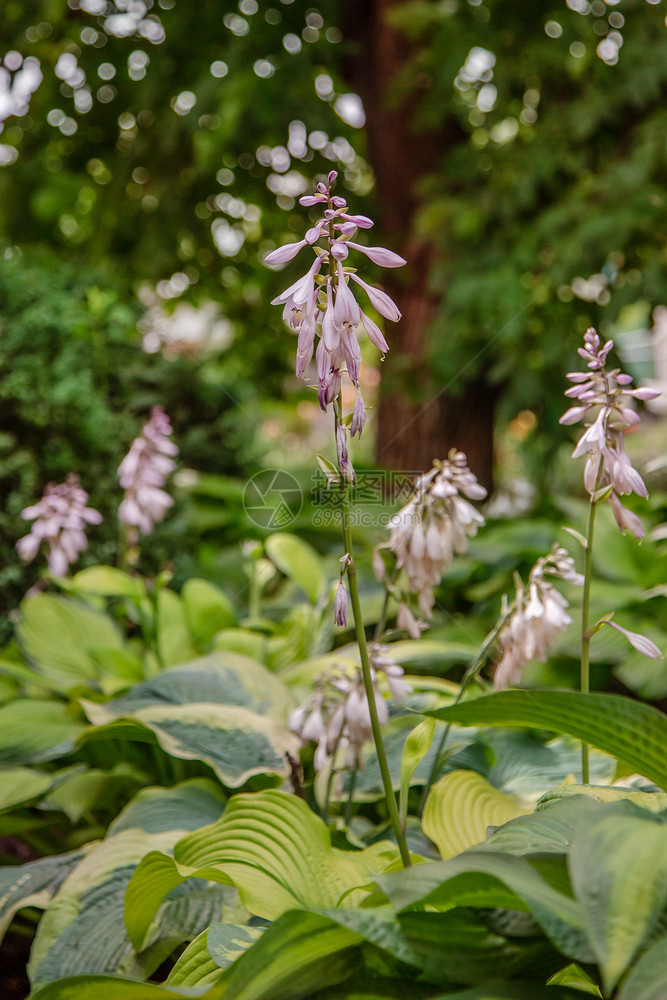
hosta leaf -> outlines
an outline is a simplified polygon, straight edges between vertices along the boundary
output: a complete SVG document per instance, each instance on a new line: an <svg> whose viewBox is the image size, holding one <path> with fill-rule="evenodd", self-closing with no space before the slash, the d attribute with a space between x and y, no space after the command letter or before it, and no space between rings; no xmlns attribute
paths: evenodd
<svg viewBox="0 0 667 1000"><path fill-rule="evenodd" d="M186 785L162 791L162 798L142 799L146 807L149 803L154 822L145 815L144 826L158 828L156 832L150 832L138 825L121 829L94 845L63 882L38 927L30 957L29 972L32 983L40 983L74 975L114 972L149 975L178 943L197 934L212 921L220 919L228 902L218 886L210 890L200 882L193 882L181 893L167 902L147 936L147 952L136 957L122 922L125 890L137 864L151 850L169 850L190 828L201 804L202 788ZM220 803L211 795L209 809L219 813ZM232 897L230 914L236 912L236 903ZM164 829L166 816L172 820L168 829Z"/></svg>
<svg viewBox="0 0 667 1000"><path fill-rule="evenodd" d="M514 798L504 794L494 787L481 775L472 771L453 771L441 778L431 790L425 805L422 821L423 830L437 846L443 858L449 858L484 840L489 826L499 826L519 815L520 811Z"/></svg>
<svg viewBox="0 0 667 1000"><path fill-rule="evenodd" d="M267 537L265 544L266 553L280 570L304 590L310 602L314 604L322 597L326 590L327 582L320 555L306 542L297 536L284 533L275 533Z"/></svg>
<svg viewBox="0 0 667 1000"><path fill-rule="evenodd" d="M16 627L17 640L25 657L44 676L44 682L57 691L65 693L76 685L88 682L97 676L97 667L89 652L96 647L111 649L123 647L119 631L109 617L94 610L88 606L58 595L44 593L24 600L21 606L21 618Z"/></svg>
<svg viewBox="0 0 667 1000"><path fill-rule="evenodd" d="M245 925L223 924L214 924L208 929L207 945L208 951L218 967L223 969L229 967L236 959L263 935L265 928Z"/></svg>
<svg viewBox="0 0 667 1000"><path fill-rule="evenodd" d="M233 607L223 591L206 580L191 577L184 583L181 594L186 621L196 645L207 645L216 633L225 628L232 627L236 624L236 617Z"/></svg>
<svg viewBox="0 0 667 1000"><path fill-rule="evenodd" d="M139 982L132 980L103 975L85 975L65 978L59 981L45 985L30 994L30 1000L182 1000L193 995L190 990ZM219 1000L222 996L222 989L214 986L204 994L207 1000Z"/></svg>
<svg viewBox="0 0 667 1000"><path fill-rule="evenodd" d="M186 781L167 789L158 786L145 788L138 792L111 824L108 833L112 834L134 827L139 827L149 833L158 833L177 828L192 830L211 824L218 819L223 809L224 797L218 785L209 779L200 778Z"/></svg>
<svg viewBox="0 0 667 1000"><path fill-rule="evenodd" d="M142 579L114 567L103 565L98 565L84 569L75 574L70 580L61 581L60 585L71 591L75 591L107 597L127 597L139 600L146 596L145 586Z"/></svg>
<svg viewBox="0 0 667 1000"><path fill-rule="evenodd" d="M25 767L0 768L0 810L5 810L30 801L40 796L50 788L53 782L53 775Z"/></svg>
<svg viewBox="0 0 667 1000"><path fill-rule="evenodd" d="M284 776L288 773L286 754L298 757L300 740L284 726L274 720L241 707L207 703L175 705L150 705L127 714L116 723L107 707L88 702L81 702L91 722L99 727L110 721L109 732L126 719L142 729L154 733L162 749L172 756L183 759L200 760L210 765L223 783L231 787L237 787L254 775L266 773ZM124 735L133 739L132 729ZM100 735L106 731L98 728L96 732Z"/></svg>
<svg viewBox="0 0 667 1000"><path fill-rule="evenodd" d="M619 991L617 1000L663 1000L667 995L667 935L656 940L631 968L623 982Z"/></svg>
<svg viewBox="0 0 667 1000"><path fill-rule="evenodd" d="M534 727L569 734L618 757L663 788L667 788L667 756L664 751L667 740L667 717L656 708L621 696L554 690L510 690L498 692L445 708L430 711L426 714L462 725L480 725Z"/></svg>
<svg viewBox="0 0 667 1000"><path fill-rule="evenodd" d="M301 906L325 909L335 907L350 888L366 883L373 873L384 868L398 853L390 844L380 844L363 851L342 852L332 848L328 828L298 797L267 789L259 793L233 796L219 822L185 837L177 846L174 859L154 852L147 856L137 870L127 891L125 915L129 934L136 947L140 946L159 903L169 891L189 877L201 877L235 885L245 906L257 916L272 920L288 909Z"/></svg>
<svg viewBox="0 0 667 1000"><path fill-rule="evenodd" d="M406 871L377 876L376 881L398 911L419 903L430 903L436 905L465 905L529 910L556 947L577 961L590 962L593 957L586 938L583 915L579 904L555 889L523 858L474 851L446 861L420 865Z"/></svg>
<svg viewBox="0 0 667 1000"><path fill-rule="evenodd" d="M426 755L433 740L435 725L435 720L427 719L417 725L408 736L405 742L401 758L400 773L400 787L399 812L402 825L405 826L407 817L408 799L410 784L417 767Z"/></svg>
<svg viewBox="0 0 667 1000"><path fill-rule="evenodd" d="M3 867L0 871L0 938L3 936L15 913L20 909L28 906L45 907L62 882L84 856L84 849L55 857L46 858L20 865Z"/></svg>
<svg viewBox="0 0 667 1000"><path fill-rule="evenodd" d="M262 664L240 653L219 651L161 671L156 677L138 684L122 697L106 703L103 709L112 717L128 716L137 710L151 706L180 705L205 702L230 706L240 706L281 721L285 721L292 706L292 697L285 684Z"/></svg>
<svg viewBox="0 0 667 1000"><path fill-rule="evenodd" d="M39 763L53 759L69 752L73 747L76 739L84 730L84 725L72 716L65 704L52 700L25 699L15 701L0 707L0 764L6 765Z"/></svg>
<svg viewBox="0 0 667 1000"><path fill-rule="evenodd" d="M224 1000L277 1000L312 996L328 986L343 982L355 972L359 964L356 947L361 941L360 935L314 913L294 911L285 914L269 927L257 943L237 959L224 976Z"/></svg>
<svg viewBox="0 0 667 1000"><path fill-rule="evenodd" d="M207 943L209 929L207 928L200 933L186 948L182 953L171 971L166 981L167 985L179 987L201 987L210 985L218 981L221 977L221 969L212 958L208 950Z"/></svg>
<svg viewBox="0 0 667 1000"><path fill-rule="evenodd" d="M530 854L567 854L574 836L606 815L605 808L591 797L578 796L555 801L537 812L521 816L508 822L489 836L478 850L492 850L520 856Z"/></svg>
<svg viewBox="0 0 667 1000"><path fill-rule="evenodd" d="M667 916L667 825L654 819L647 813L645 817L612 815L576 836L571 848L569 865L572 885L586 918L589 939L602 973L605 990L611 993L637 953L653 936Z"/></svg>
<svg viewBox="0 0 667 1000"><path fill-rule="evenodd" d="M191 633L187 623L182 599L175 593L164 586L157 594L157 632L160 658L163 665L167 667L189 661L198 654L193 642Z"/></svg>
<svg viewBox="0 0 667 1000"><path fill-rule="evenodd" d="M667 810L667 792L648 792L638 791L631 788L585 785L580 785L565 783L544 794L537 803L537 809L541 809L556 801L579 795L584 795L599 802L606 803L628 801L649 812L658 813Z"/></svg>
<svg viewBox="0 0 667 1000"><path fill-rule="evenodd" d="M105 800L112 801L117 791L129 785L141 783L143 777L120 764L112 770L107 771L96 768L70 774L58 781L50 791L42 804L42 808L62 810L70 821L75 824L92 808Z"/></svg>

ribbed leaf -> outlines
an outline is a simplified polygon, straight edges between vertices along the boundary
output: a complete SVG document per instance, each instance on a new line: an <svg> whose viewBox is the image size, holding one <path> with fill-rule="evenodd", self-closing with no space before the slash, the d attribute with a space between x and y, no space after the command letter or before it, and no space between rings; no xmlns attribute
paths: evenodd
<svg viewBox="0 0 667 1000"><path fill-rule="evenodd" d="M602 973L605 990L611 993L637 953L663 925L667 917L667 825L653 818L647 813L644 818L629 816L609 816L575 838L570 853L570 873L573 887L586 918L589 939Z"/></svg>
<svg viewBox="0 0 667 1000"><path fill-rule="evenodd" d="M555 889L524 859L507 855L473 852L445 861L417 866L406 871L378 876L376 881L398 911L419 903L430 903L436 905L465 905L529 910L556 947L578 961L590 962L593 956L586 938L583 915L579 904Z"/></svg>
<svg viewBox="0 0 667 1000"><path fill-rule="evenodd" d="M124 734L127 738L142 738L140 730L153 732L164 752L178 758L203 761L211 766L222 782L229 787L237 787L254 775L266 773L287 776L286 753L298 756L300 744L298 738L284 726L274 720L241 707L217 704L197 703L178 705L151 705L125 714L118 723L106 706L81 701L89 718L98 728L90 736L100 735L106 731L104 723L109 723L110 732L125 719L140 729L134 737L131 726Z"/></svg>
<svg viewBox="0 0 667 1000"><path fill-rule="evenodd" d="M18 909L29 906L45 907L62 882L85 855L84 849L59 856L32 861L22 865L3 867L0 871L0 940L2 937Z"/></svg>
<svg viewBox="0 0 667 1000"><path fill-rule="evenodd" d="M207 927L186 947L166 980L167 985L178 987L201 987L211 985L221 979L221 969L212 958L207 947L207 941L209 931Z"/></svg>
<svg viewBox="0 0 667 1000"><path fill-rule="evenodd" d="M364 851L344 852L331 848L329 830L302 800L282 792L267 790L255 794L234 796L219 822L185 837L177 846L174 859L156 852L147 856L137 870L129 886L126 898L125 917L130 938L139 948L161 900L168 892L189 877L201 877L235 885L245 906L257 916L274 919L287 910L298 906L326 909L337 906L342 896L351 888L365 883L375 871L382 870L398 853L390 844L378 844Z"/></svg>
<svg viewBox="0 0 667 1000"><path fill-rule="evenodd" d="M135 957L123 923L124 891L138 862L151 850L171 848L192 825L202 807L200 787L187 785L162 791L161 798L153 797L145 814L144 826L158 828L152 833L138 825L124 828L91 847L60 886L38 926L30 957L29 972L32 983L53 981L66 976L116 972L149 975L178 943L195 935L210 923L222 919L227 901L218 886L207 892L206 887L194 882L188 888L188 895L170 899L147 937L147 952L144 956ZM210 796L208 816L219 815L221 805L216 797ZM233 897L229 917L235 916L237 904ZM164 828L166 815L171 819L168 830Z"/></svg>
<svg viewBox="0 0 667 1000"><path fill-rule="evenodd" d="M495 693L445 708L424 713L463 725L477 725L533 727L570 734L625 761L661 787L667 789L667 717L654 707L621 696L553 690L510 690Z"/></svg>
<svg viewBox="0 0 667 1000"><path fill-rule="evenodd" d="M422 821L423 830L437 846L442 858L449 858L485 840L488 826L499 826L518 816L520 811L514 798L504 794L494 787L481 775L473 771L453 771L446 775L432 788L425 805Z"/></svg>
<svg viewBox="0 0 667 1000"><path fill-rule="evenodd" d="M626 801L631 802L641 808L654 813L659 813L667 810L667 792L647 792L637 791L631 788L571 784L565 783L544 794L538 802L536 808L542 809L556 801L583 795L602 803L612 803Z"/></svg>
<svg viewBox="0 0 667 1000"><path fill-rule="evenodd" d="M407 815L409 790L411 781L418 766L425 756L432 744L435 725L435 719L426 719L415 727L406 739L401 758L399 812L402 825L405 826Z"/></svg>
<svg viewBox="0 0 667 1000"><path fill-rule="evenodd" d="M183 1000L183 997L191 997L192 993L188 990L108 976L102 975L85 975L66 978L43 986L30 994L30 1000ZM205 993L206 1000L219 1000L222 996L222 987L214 986Z"/></svg>
<svg viewBox="0 0 667 1000"><path fill-rule="evenodd" d="M667 995L667 935L657 940L639 959L629 972L623 982L619 991L617 1000L664 1000Z"/></svg>

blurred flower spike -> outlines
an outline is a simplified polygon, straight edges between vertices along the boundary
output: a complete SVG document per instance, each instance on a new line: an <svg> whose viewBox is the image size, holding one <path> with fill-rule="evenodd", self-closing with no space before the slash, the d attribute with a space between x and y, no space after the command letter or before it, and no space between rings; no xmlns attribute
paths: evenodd
<svg viewBox="0 0 667 1000"><path fill-rule="evenodd" d="M629 530L638 538L644 538L644 529L638 517L622 506L619 496L633 492L644 498L648 498L647 488L640 474L633 468L625 450L624 435L626 430L639 424L640 418L632 405L635 400L651 400L660 395L660 391L646 387L629 388L633 378L617 369L606 370L606 361L614 342L610 340L601 346L599 335L590 327L584 335L584 346L577 351L587 363L588 372L571 372L565 377L574 384L564 392L566 396L576 400L577 404L569 408L560 419L560 423L569 425L584 420L586 427L573 452L573 457L588 456L584 472L585 488L591 496L606 486L610 488L609 498L616 521L622 530Z"/></svg>
<svg viewBox="0 0 667 1000"><path fill-rule="evenodd" d="M103 520L98 510L85 506L89 495L80 487L78 475L71 473L63 484L48 484L39 503L22 510L23 519L34 520L30 533L16 541L16 547L21 558L26 561L33 560L44 542L49 547L46 555L50 572L55 577L66 576L69 564L75 562L88 545L85 530L86 524L99 524Z"/></svg>
<svg viewBox="0 0 667 1000"><path fill-rule="evenodd" d="M162 407L156 406L151 409L149 422L143 427L142 434L134 440L128 453L119 466L118 473L121 487L126 491L118 511L119 522L137 529L144 535L151 534L156 523L162 521L173 500L163 488L168 476L176 466L171 456L177 456L179 449L169 437L172 432L170 421Z"/></svg>
<svg viewBox="0 0 667 1000"><path fill-rule="evenodd" d="M467 459L464 453L451 448L447 460L435 462L431 470L416 480L414 498L388 522L391 533L387 546L396 554L396 568L405 570L411 591L417 594L420 609L425 616L430 617L434 602L433 589L440 581L444 571L456 554L463 554L467 549L469 540L485 522L483 516L464 497L475 500L483 500L487 494L467 465ZM402 624L410 634L418 630L418 623L407 625L405 610L401 610ZM376 572L384 572L376 560Z"/></svg>
<svg viewBox="0 0 667 1000"><path fill-rule="evenodd" d="M314 194L301 197L300 202L304 207L319 206L324 214L306 233L304 239L278 248L266 256L265 264L277 267L291 260L304 248L311 247L316 257L306 273L273 300L272 304L282 305L284 321L298 333L296 376L302 378L315 352L318 377L318 398L324 411L339 395L342 375L345 371L358 390L361 355L357 332L362 325L369 338L382 353L388 351L388 344L378 325L361 310L350 282L353 282L366 293L374 309L386 319L395 322L401 318L395 303L384 291L368 284L357 275L356 269L345 266L351 250L361 253L380 266L391 268L403 266L407 261L386 248L365 246L352 241L357 229L370 229L374 224L367 216L350 214L345 198L331 194L337 174L331 170L327 184L319 183ZM364 405L360 395L351 432L361 434L365 418Z"/></svg>
<svg viewBox="0 0 667 1000"><path fill-rule="evenodd" d="M555 636L569 626L572 620L567 612L568 602L546 577L550 576L582 587L585 578L575 570L574 561L564 548L554 545L548 555L539 559L530 572L527 588L517 576L515 600L510 604L504 594L501 615L501 624L498 634L498 644L502 654L494 675L494 688L498 690L520 682L522 669L535 658L545 661L547 652Z"/></svg>

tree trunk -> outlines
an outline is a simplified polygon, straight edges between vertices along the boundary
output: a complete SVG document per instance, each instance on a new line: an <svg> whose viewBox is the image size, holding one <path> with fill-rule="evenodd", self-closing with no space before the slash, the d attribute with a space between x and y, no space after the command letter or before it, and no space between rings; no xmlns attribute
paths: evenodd
<svg viewBox="0 0 667 1000"><path fill-rule="evenodd" d="M422 471L431 467L432 459L445 457L451 446L466 452L472 470L486 487L491 489L493 472L493 424L497 391L486 385L482 376L467 384L464 392L453 392L432 380L428 364L428 333L444 290L434 290L430 278L436 247L415 235L414 224L419 180L441 169L443 157L453 144L467 140L457 121L445 118L437 131L416 133L412 127L422 88L430 86L428 77L417 74L411 92L399 100L392 95L392 86L414 53L414 47L389 23L389 14L399 0L346 0L343 9L345 36L357 44L346 71L351 83L362 99L367 115L368 158L375 174L381 226L390 247L403 253L409 261L408 268L384 274L383 285L402 311L402 322L386 330L391 352L382 373L376 456L379 465L407 471Z"/></svg>

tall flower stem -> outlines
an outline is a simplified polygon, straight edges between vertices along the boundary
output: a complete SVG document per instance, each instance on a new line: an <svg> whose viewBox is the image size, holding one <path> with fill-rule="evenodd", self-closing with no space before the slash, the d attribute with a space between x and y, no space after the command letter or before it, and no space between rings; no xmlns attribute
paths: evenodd
<svg viewBox="0 0 667 1000"><path fill-rule="evenodd" d="M401 825L397 803L393 788L376 705L369 657L358 589L356 567L354 560L350 513L351 509L350 485L340 473L342 522L344 547L349 559L347 566L347 575L348 585L357 641L359 648L364 688L368 705L374 741L380 769L387 806L404 867L412 866L405 833ZM335 409L336 431L340 417L340 396Z"/></svg>
<svg viewBox="0 0 667 1000"><path fill-rule="evenodd" d="M584 579L582 604L581 643L580 690L586 694L590 689L590 648L589 619L590 593L592 574L592 555L597 502L594 494L590 499L584 566ZM588 784L590 779L589 758L589 748L586 743L582 743L582 784Z"/></svg>

